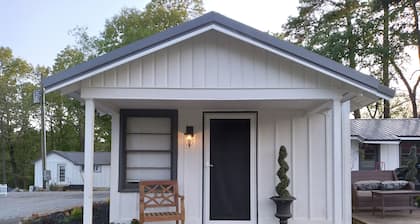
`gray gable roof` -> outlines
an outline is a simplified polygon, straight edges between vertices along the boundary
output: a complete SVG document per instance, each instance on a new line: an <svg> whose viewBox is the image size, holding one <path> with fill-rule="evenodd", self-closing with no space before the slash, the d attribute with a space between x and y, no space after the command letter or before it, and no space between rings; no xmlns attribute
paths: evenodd
<svg viewBox="0 0 420 224"><path fill-rule="evenodd" d="M420 137L420 119L411 119L357 119L351 120L351 133L352 137L356 137L364 141L398 141L405 137Z"/></svg>
<svg viewBox="0 0 420 224"><path fill-rule="evenodd" d="M209 13L175 27L166 30L135 42L88 61L75 66L55 75L47 77L44 81L44 85L47 90L55 86L83 75L93 70L98 68L141 52L173 39L190 33L206 26L214 24L222 27L232 32L236 33L273 48L312 65L317 66L339 75L343 78L356 84L376 91L386 96L390 97L394 97L394 90L382 85L374 78L363 74L355 70L322 56L312 52L306 49L276 38L268 34L214 12Z"/></svg>
<svg viewBox="0 0 420 224"><path fill-rule="evenodd" d="M60 151L54 150L49 153L55 153L65 158L73 163L73 164L78 165L84 165L84 152L64 151ZM94 165L110 165L110 152L94 152Z"/></svg>

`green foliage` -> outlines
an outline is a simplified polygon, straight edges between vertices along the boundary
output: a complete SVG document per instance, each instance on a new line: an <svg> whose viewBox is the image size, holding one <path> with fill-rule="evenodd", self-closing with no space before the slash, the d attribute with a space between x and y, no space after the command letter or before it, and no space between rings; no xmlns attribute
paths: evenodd
<svg viewBox="0 0 420 224"><path fill-rule="evenodd" d="M140 222L136 219L132 219L130 223L133 224L139 224Z"/></svg>
<svg viewBox="0 0 420 224"><path fill-rule="evenodd" d="M277 194L281 197L289 197L290 195L289 190L288 192L287 188L289 185L290 181L288 177L287 176L287 172L289 169L289 167L285 159L287 156L287 152L285 146L281 146L279 150L279 154L278 159L279 168L277 172L277 175L280 181L276 186L276 190Z"/></svg>
<svg viewBox="0 0 420 224"><path fill-rule="evenodd" d="M407 163L408 171L406 175L406 179L407 181L411 181L415 183L417 182L416 176L418 171L416 167L417 161L417 150L416 146L412 146L410 150L408 161Z"/></svg>
<svg viewBox="0 0 420 224"><path fill-rule="evenodd" d="M34 83L36 80L33 67L27 62L22 59L14 57L11 49L6 47L0 47L0 143L0 150L2 153L0 156L0 163L5 162L6 169L2 171L0 178L6 177L6 182L12 187L26 187L33 182L33 168L32 159L37 154L39 146L38 137L38 130L34 127L33 122L35 112L38 111L38 107L32 104L32 92L36 87ZM4 182L1 178L0 182Z"/></svg>
<svg viewBox="0 0 420 224"><path fill-rule="evenodd" d="M74 221L81 220L82 220L83 216L83 211L82 207L76 207L72 209L70 213L70 220Z"/></svg>
<svg viewBox="0 0 420 224"><path fill-rule="evenodd" d="M147 4L144 10L140 10L135 8L123 8L120 13L111 19L106 21L105 27L99 38L96 38L95 43L97 51L100 54L106 53L110 51L138 40L180 24L191 18L201 15L204 12L202 0L153 0Z"/></svg>
<svg viewBox="0 0 420 224"><path fill-rule="evenodd" d="M347 66L367 72L380 80L384 85L389 86L390 80L398 78L392 74L397 74L400 79L405 76L400 72L405 70L400 67L407 62L408 57L404 51L404 47L415 44L415 29L414 18L418 17L410 7L411 1L407 0L399 1L388 1L376 0L372 1L362 0L321 0L317 1L307 0L301 0L298 9L299 14L294 17L289 17L288 22L283 26L285 39L309 49ZM374 106L376 111L370 113L382 118L391 115L388 109L388 102L384 102ZM411 94L409 100L416 103L415 94ZM406 85L408 92L416 93ZM411 116L416 116L416 112ZM404 74L408 76L412 74Z"/></svg>

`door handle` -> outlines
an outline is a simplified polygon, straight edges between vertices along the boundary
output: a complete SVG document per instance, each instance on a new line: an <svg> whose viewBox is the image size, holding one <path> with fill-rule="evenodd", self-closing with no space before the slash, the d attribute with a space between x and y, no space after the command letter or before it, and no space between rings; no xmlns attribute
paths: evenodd
<svg viewBox="0 0 420 224"><path fill-rule="evenodd" d="M207 162L206 165L206 167L211 168L213 168L215 166L209 162Z"/></svg>

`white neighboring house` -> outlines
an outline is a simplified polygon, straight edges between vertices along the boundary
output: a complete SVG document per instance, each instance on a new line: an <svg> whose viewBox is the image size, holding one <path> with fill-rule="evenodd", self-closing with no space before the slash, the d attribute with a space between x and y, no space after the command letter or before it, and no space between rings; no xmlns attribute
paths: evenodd
<svg viewBox="0 0 420 224"><path fill-rule="evenodd" d="M359 119L351 120L351 138L352 160L352 170L372 170L376 169L387 170L393 170L397 168L406 166L408 155L412 146L417 146L417 156L420 162L420 119L413 118L411 119Z"/></svg>
<svg viewBox="0 0 420 224"><path fill-rule="evenodd" d="M51 171L51 179L49 182L50 185L70 186L80 186L84 184L84 179L83 175L84 171L84 152L60 151L53 150L48 153L46 159L46 169ZM110 188L110 152L94 152L93 187L98 188ZM42 159L35 160L34 179L34 187L42 187Z"/></svg>
<svg viewBox="0 0 420 224"><path fill-rule="evenodd" d="M185 196L186 224L224 224L229 223L252 224L266 224L279 222L274 216L275 205L270 199L275 193L278 148L284 144L288 150L289 174L291 180L290 191L297 199L293 203L293 217L290 224L346 224L351 223L351 184L350 111L376 101L380 98L391 99L395 91L381 85L378 80L302 48L276 38L214 12L210 12L198 18L131 44L44 79L45 92L59 91L82 101L85 106L85 163L87 168L85 174L83 224L92 223L92 192L94 157L94 116L96 110L112 115L110 210L110 222L128 223L139 215L139 203L138 182L142 180L173 179L178 180L180 192ZM192 141L184 135L186 129L194 132Z"/></svg>

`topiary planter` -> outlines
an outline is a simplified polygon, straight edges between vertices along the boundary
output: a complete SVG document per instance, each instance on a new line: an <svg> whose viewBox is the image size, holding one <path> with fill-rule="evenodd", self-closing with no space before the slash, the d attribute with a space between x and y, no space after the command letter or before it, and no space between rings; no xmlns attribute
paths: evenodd
<svg viewBox="0 0 420 224"><path fill-rule="evenodd" d="M279 220L279 224L287 224L287 220L292 217L290 210L291 203L297 198L291 196L287 188L290 181L286 174L289 169L289 167L285 159L287 156L287 152L285 146L281 146L279 150L279 154L278 159L279 168L277 172L277 175L280 181L275 188L277 195L270 198L276 205L276 211L275 215Z"/></svg>
<svg viewBox="0 0 420 224"><path fill-rule="evenodd" d="M292 196L286 197L274 196L270 198L276 205L276 209L275 218L276 216L279 220L279 223L282 224L287 224L287 220L292 217L292 215L290 209L292 203L296 198Z"/></svg>

